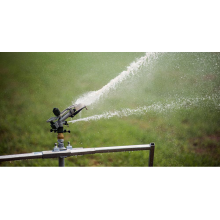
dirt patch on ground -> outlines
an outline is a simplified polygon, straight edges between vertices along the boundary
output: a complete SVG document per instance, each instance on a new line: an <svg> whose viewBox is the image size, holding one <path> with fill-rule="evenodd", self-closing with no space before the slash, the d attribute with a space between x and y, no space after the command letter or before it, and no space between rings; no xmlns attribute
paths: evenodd
<svg viewBox="0 0 220 220"><path fill-rule="evenodd" d="M192 148L193 152L194 152L197 154L207 156L211 156L212 158L220 161L220 134L217 134L213 135L206 136L199 138L195 138L191 140L190 139L190 144Z"/></svg>
<svg viewBox="0 0 220 220"><path fill-rule="evenodd" d="M100 164L100 162L95 159L90 159L90 163L89 161L90 165L90 166L95 167L99 166Z"/></svg>
<svg viewBox="0 0 220 220"><path fill-rule="evenodd" d="M202 78L206 81L213 81L218 77L216 75L212 74L208 74L206 75Z"/></svg>
<svg viewBox="0 0 220 220"><path fill-rule="evenodd" d="M0 75L3 75L8 73L9 72L7 68L0 68Z"/></svg>

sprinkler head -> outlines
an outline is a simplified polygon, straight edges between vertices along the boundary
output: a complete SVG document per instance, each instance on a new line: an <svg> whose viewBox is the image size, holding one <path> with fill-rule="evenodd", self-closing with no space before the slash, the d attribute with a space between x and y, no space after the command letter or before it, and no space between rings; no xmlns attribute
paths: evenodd
<svg viewBox="0 0 220 220"><path fill-rule="evenodd" d="M66 120L66 119L70 117L72 118L85 108L86 108L86 106L82 104L75 104L70 106L61 112L60 111L58 108L53 108L53 112L56 117L52 117L46 121L49 122L50 122L51 127L50 132L55 132L62 133L69 132L70 134L70 131L63 130L63 126L68 124Z"/></svg>

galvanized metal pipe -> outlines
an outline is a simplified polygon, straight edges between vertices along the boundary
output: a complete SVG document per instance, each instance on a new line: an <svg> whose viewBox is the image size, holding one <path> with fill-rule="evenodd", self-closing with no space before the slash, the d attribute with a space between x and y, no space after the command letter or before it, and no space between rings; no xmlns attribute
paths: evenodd
<svg viewBox="0 0 220 220"><path fill-rule="evenodd" d="M153 166L154 153L154 149L155 147L154 143L150 143L152 144L140 145L119 146L106 147L90 148L77 148L70 150L65 150L54 152L56 151L47 151L37 152L22 154L10 155L0 156L0 162L7 161L21 160L30 159L34 159L43 158L41 159L50 158L59 158L59 166L62 165L64 166L64 157L65 157L90 154L103 153L119 152L132 151L150 150L149 157L149 166Z"/></svg>

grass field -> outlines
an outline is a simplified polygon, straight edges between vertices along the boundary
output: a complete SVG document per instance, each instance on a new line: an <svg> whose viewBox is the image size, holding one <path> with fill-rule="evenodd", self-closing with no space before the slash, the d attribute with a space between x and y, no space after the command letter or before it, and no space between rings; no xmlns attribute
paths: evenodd
<svg viewBox="0 0 220 220"><path fill-rule="evenodd" d="M175 102L180 98L196 98L211 97L211 99L204 99L196 105L192 105L186 101L185 107L163 111L151 111L141 115L131 115L127 117L115 117L108 119L70 124L71 133L65 135L65 142L70 141L73 147L102 147L106 146L146 144L156 142L154 166L220 166L220 103L219 99L220 85L220 53L168 53L163 55L151 65L141 69L138 76L134 76L124 82L97 105L89 107L89 111L83 111L79 117L85 117L109 111L120 110L124 108L135 108L139 106L147 106L157 103L161 104ZM134 60L141 57L145 53L0 53L0 155L4 155L52 150L56 139L56 134L49 132L50 126L45 121L53 116L52 109L57 106L61 111L67 107L82 94L100 89L121 72ZM148 152L141 151L70 157L65 160L65 166L148 166ZM58 166L57 159L39 159L35 160L1 162L0 166Z"/></svg>

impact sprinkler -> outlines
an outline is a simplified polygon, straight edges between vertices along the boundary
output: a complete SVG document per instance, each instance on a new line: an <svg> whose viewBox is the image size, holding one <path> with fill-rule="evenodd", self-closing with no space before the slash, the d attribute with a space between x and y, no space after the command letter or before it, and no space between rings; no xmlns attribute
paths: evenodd
<svg viewBox="0 0 220 220"><path fill-rule="evenodd" d="M51 127L50 131L53 132L58 133L57 137L58 141L58 147L56 142L53 150L38 152L26 153L20 154L6 155L0 156L0 163L4 161L24 160L31 159L36 159L43 158L41 159L55 158L59 158L59 166L64 168L65 164L64 159L67 157L80 155L84 155L101 153L124 152L126 151L133 152L131 151L149 150L149 166L153 166L154 154L155 145L154 143L138 145L116 146L105 147L91 148L72 148L69 141L66 149L64 146L64 134L62 133L70 132L63 129L64 124L68 126L67 120L68 117L72 117L72 118L85 108L87 109L85 105L81 104L74 104L65 109L64 111L60 112L58 108L54 108L53 111L55 117L52 117L46 121L50 123Z"/></svg>
<svg viewBox="0 0 220 220"><path fill-rule="evenodd" d="M70 117L72 118L85 108L87 109L85 105L81 104L75 104L70 106L61 112L60 111L58 108L54 108L53 111L55 117L52 117L46 121L49 122L50 122L51 127L50 132L58 133L57 137L58 141L58 147L56 143L55 142L55 146L53 150L54 151L56 152L61 151L68 149L72 149L71 145L70 147L70 142L66 149L64 146L64 135L63 133L69 132L70 134L70 130L67 131L67 130L62 127L65 125L69 126L66 120L66 119Z"/></svg>

